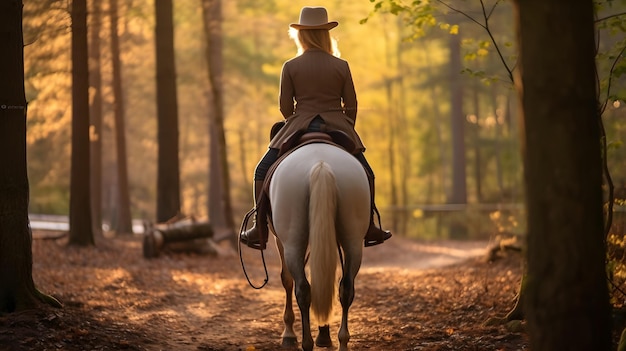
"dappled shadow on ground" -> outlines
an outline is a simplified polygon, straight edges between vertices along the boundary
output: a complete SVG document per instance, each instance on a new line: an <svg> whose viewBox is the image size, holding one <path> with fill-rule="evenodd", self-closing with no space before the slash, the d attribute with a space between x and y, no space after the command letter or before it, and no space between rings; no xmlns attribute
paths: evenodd
<svg viewBox="0 0 626 351"><path fill-rule="evenodd" d="M34 281L41 290L58 298L65 306L61 309L49 308L0 316L0 350L277 350L280 344L283 292L279 276L279 262L274 248L268 250L265 256L270 277L268 285L262 290L251 289L244 277L237 253L223 246L216 257L191 254L167 254L151 260L143 259L140 238L118 238L106 240L91 248L66 247L62 240L33 240ZM356 298L351 310L350 330L352 335L351 350L527 350L527 337L523 331L512 332L501 326L483 326L488 317L505 315L513 306L520 279L520 256L515 253L506 254L491 264L482 260L487 243L446 242L422 243L395 237L383 245L366 249L362 269L356 281ZM245 249L246 268L255 285L263 282L264 272L259 252ZM336 337L340 317L338 307L331 322L331 336Z"/></svg>

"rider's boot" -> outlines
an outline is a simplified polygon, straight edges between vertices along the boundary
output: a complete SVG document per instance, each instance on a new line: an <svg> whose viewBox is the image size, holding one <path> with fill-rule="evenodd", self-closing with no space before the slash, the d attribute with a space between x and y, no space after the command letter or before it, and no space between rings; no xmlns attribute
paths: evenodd
<svg viewBox="0 0 626 351"><path fill-rule="evenodd" d="M371 207L372 211L370 215L370 225L364 239L364 243L365 247L377 245L382 243L388 239L392 236L391 232L383 230L374 224L374 213L378 213L374 202L375 194L374 177L368 174L368 178L371 196Z"/></svg>
<svg viewBox="0 0 626 351"><path fill-rule="evenodd" d="M240 234L240 241L250 247L255 249L262 250L264 247L261 236L260 231L257 226L258 206L258 202L263 186L264 180L254 180L254 200L257 210L254 215L253 222L253 227Z"/></svg>

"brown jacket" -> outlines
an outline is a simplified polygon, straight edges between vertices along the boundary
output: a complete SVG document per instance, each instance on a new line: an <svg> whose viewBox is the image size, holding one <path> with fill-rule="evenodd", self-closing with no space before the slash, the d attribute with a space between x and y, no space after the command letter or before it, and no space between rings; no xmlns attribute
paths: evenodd
<svg viewBox="0 0 626 351"><path fill-rule="evenodd" d="M309 49L299 56L285 62L282 69L279 99L280 110L286 120L286 124L270 142L269 148L279 148L286 139L296 131L306 129L315 116L320 115L325 122L328 129L343 131L352 139L359 151L363 151L365 148L354 128L357 114L357 100L353 82L348 62L318 49Z"/></svg>

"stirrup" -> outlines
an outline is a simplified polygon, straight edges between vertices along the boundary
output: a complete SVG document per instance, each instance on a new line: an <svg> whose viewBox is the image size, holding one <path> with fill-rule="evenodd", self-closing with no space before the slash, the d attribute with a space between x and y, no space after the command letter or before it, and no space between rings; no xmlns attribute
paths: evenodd
<svg viewBox="0 0 626 351"><path fill-rule="evenodd" d="M384 243L387 239L391 238L392 235L390 231L385 231L373 225L376 230L377 228L377 233L375 234L376 238L371 239L365 238L364 242L364 246L367 247L373 246ZM369 229L368 232L369 234Z"/></svg>
<svg viewBox="0 0 626 351"><path fill-rule="evenodd" d="M250 238L250 234L253 230L258 231L255 226L248 231L244 232L240 234L240 241L244 244L251 248L259 250L263 250L264 248L262 247L260 238Z"/></svg>
<svg viewBox="0 0 626 351"><path fill-rule="evenodd" d="M387 240L392 236L391 232L383 230L380 218L380 214L375 206L373 206L373 211L371 223L365 238L364 239L364 246L367 247L373 246L384 243ZM378 227L374 223L373 216L374 212L378 218ZM374 238L366 238L371 233Z"/></svg>
<svg viewBox="0 0 626 351"><path fill-rule="evenodd" d="M253 227L248 230L245 230L247 226L249 219L254 215L256 215L256 208L252 208L245 216L242 222L239 235L239 241L249 247L255 249L260 250L264 250L265 248L261 241L260 234L258 231L258 228L256 228L256 221ZM257 238L250 238L250 234L254 231L258 232Z"/></svg>

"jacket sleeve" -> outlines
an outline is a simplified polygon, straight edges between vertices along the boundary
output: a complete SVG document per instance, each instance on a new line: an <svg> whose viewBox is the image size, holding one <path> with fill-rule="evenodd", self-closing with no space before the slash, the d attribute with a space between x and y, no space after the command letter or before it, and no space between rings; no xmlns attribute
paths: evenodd
<svg viewBox="0 0 626 351"><path fill-rule="evenodd" d="M346 66L347 74L342 93L343 105L345 113L348 117L354 121L356 121L357 113L357 99L354 85L350 69L348 64L346 61Z"/></svg>
<svg viewBox="0 0 626 351"><path fill-rule="evenodd" d="M282 70L280 82L279 97L279 107L282 114L285 119L291 116L294 112L294 98L295 94L293 84L288 68L287 64L284 64Z"/></svg>

